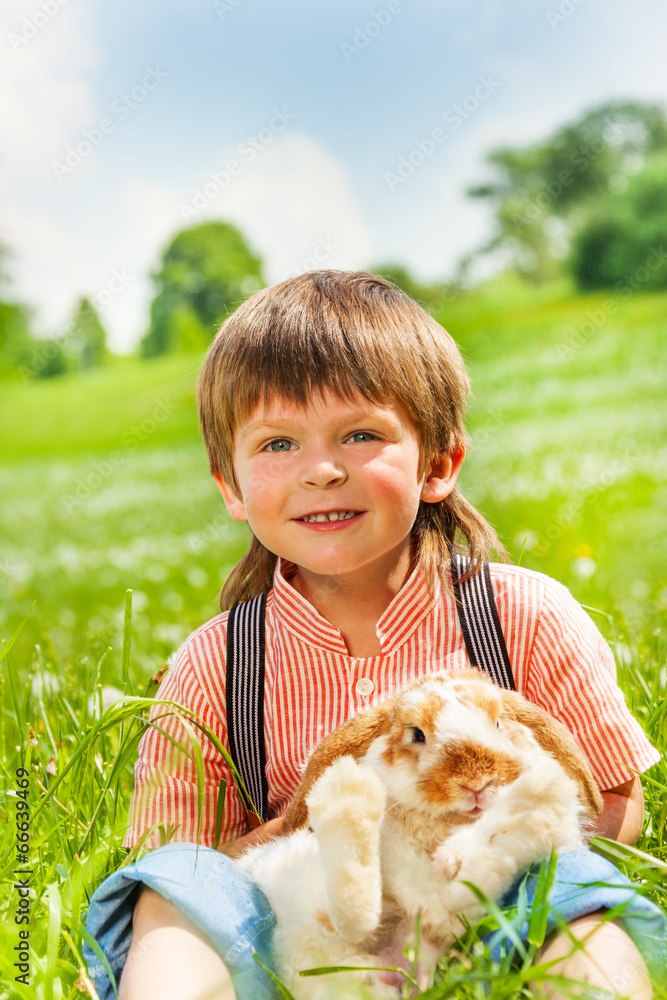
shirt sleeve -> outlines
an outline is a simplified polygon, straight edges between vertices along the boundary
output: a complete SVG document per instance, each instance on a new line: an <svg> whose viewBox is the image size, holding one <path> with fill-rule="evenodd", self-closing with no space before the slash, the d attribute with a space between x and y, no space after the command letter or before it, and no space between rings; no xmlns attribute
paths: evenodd
<svg viewBox="0 0 667 1000"><path fill-rule="evenodd" d="M131 802L124 847L133 847L145 831L152 831L144 846L154 848L164 842L160 835L160 825L169 841L199 842L203 846L214 847L217 806L221 779L226 782L225 799L219 843L223 844L246 832L246 813L228 765L213 743L190 722L191 727L201 748L203 763L203 804L200 832L198 837L199 804L196 759L193 753L191 736L171 707L157 704L151 709L150 720L155 724L148 728L140 741L135 769L135 786ZM156 695L156 700L170 700L194 713L200 723L210 730L228 751L224 689L225 665L222 629L195 632L182 647ZM171 743L168 736L181 745L185 753Z"/></svg>
<svg viewBox="0 0 667 1000"><path fill-rule="evenodd" d="M529 698L565 724L575 736L586 754L594 776L601 790L610 789L631 779L634 771L641 773L660 760L660 756L626 706L623 694L617 684L615 663L610 648L591 619L566 588L552 579L547 578L527 671L525 693Z"/></svg>

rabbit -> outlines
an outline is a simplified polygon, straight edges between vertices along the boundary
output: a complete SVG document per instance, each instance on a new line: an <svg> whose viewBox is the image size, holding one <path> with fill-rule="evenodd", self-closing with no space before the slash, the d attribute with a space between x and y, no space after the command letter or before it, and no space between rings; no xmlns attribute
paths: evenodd
<svg viewBox="0 0 667 1000"><path fill-rule="evenodd" d="M284 819L284 837L249 849L237 862L260 884L277 916L274 946L277 973L297 1000L358 997L364 985L378 998L398 998L404 979L400 974L382 971L381 966L400 964L405 947L413 942L417 915L421 914L422 989L430 982L436 962L463 929L463 920L475 921L484 911L476 895L463 883L472 882L491 899L498 899L524 868L548 855L552 847L569 848L583 846L586 820L601 813L602 799L581 751L565 727L517 693L499 689L480 670L467 669L426 676L345 722L316 746ZM335 965L356 966L365 971L302 978L301 969Z"/></svg>

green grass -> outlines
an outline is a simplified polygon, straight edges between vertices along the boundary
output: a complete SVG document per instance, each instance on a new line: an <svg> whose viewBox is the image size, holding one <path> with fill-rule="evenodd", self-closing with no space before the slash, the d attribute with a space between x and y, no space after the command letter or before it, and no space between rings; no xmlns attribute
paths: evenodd
<svg viewBox="0 0 667 1000"><path fill-rule="evenodd" d="M0 810L3 844L3 917L0 927L0 997L76 997L90 995L80 971L81 925L91 887L125 860L120 848L132 781L132 764L147 702L138 701L100 716L101 686L112 685L136 696L154 694L151 677L193 628L216 613L219 584L245 548L245 530L227 516L209 475L193 404L198 357L174 357L149 363L124 358L87 377L0 386L3 464L0 474L0 635L9 640L35 600L36 605L0 668L0 752L4 774ZM667 604L665 509L667 502L663 364L667 295L638 295L614 300L616 309L608 310L605 296L573 297L564 285L529 291L504 281L449 303L438 316L463 347L476 393L469 417L473 443L462 474L464 491L497 527L513 557L564 582L590 608L615 652L621 685L630 705L656 745L664 751L666 726L664 609ZM35 972L30 990L12 986L15 894L11 893L15 771L21 765L29 771L34 866L31 935ZM663 759L645 783L648 819L638 848L667 863L667 770ZM664 872L629 854L623 864L656 900L667 903ZM490 997L519 996L529 978L495 969ZM453 964L438 995L482 996L474 982L455 983L462 970ZM131 657L122 653L125 588L134 591ZM483 969L485 956L473 947L471 959Z"/></svg>

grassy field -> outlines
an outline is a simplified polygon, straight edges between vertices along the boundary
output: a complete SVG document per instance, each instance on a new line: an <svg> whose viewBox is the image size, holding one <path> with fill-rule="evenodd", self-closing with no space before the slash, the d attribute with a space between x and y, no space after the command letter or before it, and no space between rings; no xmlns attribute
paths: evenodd
<svg viewBox="0 0 667 1000"><path fill-rule="evenodd" d="M3 464L0 476L0 636L8 640L35 601L31 614L2 664L0 752L5 773L0 807L3 835L3 921L0 927L0 997L74 997L92 995L82 971L80 926L90 885L118 865L143 701L100 716L100 687L112 685L134 695L155 692L149 679L193 628L216 613L219 585L246 545L244 529L228 518L208 472L194 407L194 385L200 358L180 356L151 362L123 358L86 377L0 386ZM660 749L665 747L664 609L667 604L667 536L664 530L667 476L663 366L667 295L573 297L564 285L529 291L504 281L444 304L437 315L463 348L475 387L470 419L472 443L463 474L463 490L497 527L513 557L566 583L591 612L613 647L627 701ZM16 768L29 771L32 838L29 858L34 862L31 936L34 970L31 988L15 984L11 956L17 933L12 882ZM623 862L658 900L667 901L667 771L663 762L655 767L647 784L647 825L639 848L652 853L659 868L636 856ZM493 996L518 996L524 981L505 977L494 982ZM132 629L123 637L125 589L133 590Z"/></svg>

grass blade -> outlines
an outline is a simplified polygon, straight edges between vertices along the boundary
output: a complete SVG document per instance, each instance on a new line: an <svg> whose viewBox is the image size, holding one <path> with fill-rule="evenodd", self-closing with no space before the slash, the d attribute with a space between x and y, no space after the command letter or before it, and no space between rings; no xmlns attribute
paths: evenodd
<svg viewBox="0 0 667 1000"><path fill-rule="evenodd" d="M538 947L544 943L547 929L549 910L548 897L554 882L558 857L558 852L554 847L549 858L543 860L541 864L532 906L527 937L528 942Z"/></svg>
<svg viewBox="0 0 667 1000"><path fill-rule="evenodd" d="M121 663L121 671L122 689L124 694L126 693L128 680L132 638L132 597L133 593L132 589L127 589L125 594L124 615L123 640Z"/></svg>
<svg viewBox="0 0 667 1000"><path fill-rule="evenodd" d="M221 778L219 784L219 788L216 812L216 816L214 838L214 847L217 849L219 841L226 795L226 782L224 778Z"/></svg>
<svg viewBox="0 0 667 1000"><path fill-rule="evenodd" d="M286 1000L295 1000L291 992L284 985L274 972L265 964L256 951L253 951L253 959L257 965L259 965L272 981L280 994Z"/></svg>
<svg viewBox="0 0 667 1000"><path fill-rule="evenodd" d="M53 883L47 886L45 896L48 904L49 916L47 935L46 963L45 972L46 994L47 998L54 996L54 982L62 919L62 901L57 884Z"/></svg>

